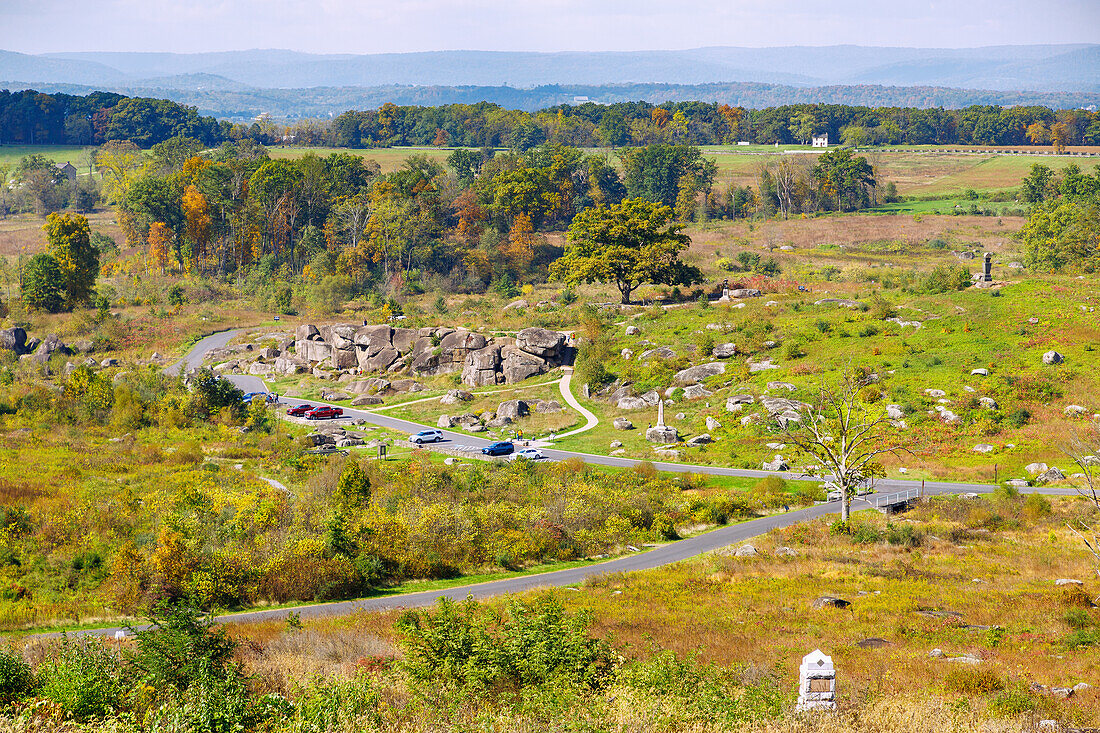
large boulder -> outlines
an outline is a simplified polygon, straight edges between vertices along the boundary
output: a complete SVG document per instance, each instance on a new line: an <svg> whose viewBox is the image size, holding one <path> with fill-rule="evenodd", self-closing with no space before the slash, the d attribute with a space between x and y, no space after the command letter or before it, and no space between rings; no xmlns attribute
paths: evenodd
<svg viewBox="0 0 1100 733"><path fill-rule="evenodd" d="M27 353L27 332L21 327L16 326L11 328L0 330L0 348L14 351L18 356Z"/></svg>
<svg viewBox="0 0 1100 733"><path fill-rule="evenodd" d="M501 349L502 359L502 371L505 383L511 384L520 382L532 376L544 373L549 370L549 364L546 359L521 349L514 346L508 346Z"/></svg>
<svg viewBox="0 0 1100 733"><path fill-rule="evenodd" d="M295 342L295 353L299 358L308 362L319 362L329 359L333 350L330 345L321 340L311 339L309 340L299 340Z"/></svg>
<svg viewBox="0 0 1100 733"><path fill-rule="evenodd" d="M335 369L348 369L358 366L358 360L356 350L353 345L346 348L333 348L330 357L330 362ZM351 344L350 340L343 339L346 343Z"/></svg>
<svg viewBox="0 0 1100 733"><path fill-rule="evenodd" d="M364 349L357 349L356 354L359 367L365 372L384 371L396 361L399 355L395 349L387 345L372 355L368 356L368 351Z"/></svg>
<svg viewBox="0 0 1100 733"><path fill-rule="evenodd" d="M738 351L736 344L730 342L728 343L718 344L713 349L712 353L714 358L730 358L737 355Z"/></svg>
<svg viewBox="0 0 1100 733"><path fill-rule="evenodd" d="M445 358L453 362L465 363L468 354L483 349L487 346L487 340L483 335L467 331L456 331L442 338L440 342L440 348Z"/></svg>
<svg viewBox="0 0 1100 733"><path fill-rule="evenodd" d="M503 418L507 418L514 421L530 413L528 402L521 400L509 400L500 403L496 411L496 416L498 419Z"/></svg>
<svg viewBox="0 0 1100 733"><path fill-rule="evenodd" d="M48 361L51 355L56 352L66 355L71 355L72 351L63 343L59 337L54 334L50 334L40 343L34 353L35 360L41 363Z"/></svg>
<svg viewBox="0 0 1100 733"><path fill-rule="evenodd" d="M628 419L623 417L617 417L612 421L613 427L617 430L622 430L622 431L634 429L633 423Z"/></svg>
<svg viewBox="0 0 1100 733"><path fill-rule="evenodd" d="M418 330L409 328L393 328L391 336L391 344L399 353L403 355L410 352L414 344L418 338Z"/></svg>
<svg viewBox="0 0 1100 733"><path fill-rule="evenodd" d="M659 425L648 428L646 432L646 441L658 444L670 444L678 441L678 433L675 427L664 425Z"/></svg>
<svg viewBox="0 0 1100 733"><path fill-rule="evenodd" d="M299 326L298 326L295 332L295 340L300 341L321 340L321 336L317 326L310 324L304 324Z"/></svg>
<svg viewBox="0 0 1100 733"><path fill-rule="evenodd" d="M481 349L469 352L466 356L462 374L463 383L472 387L494 385L498 383L499 368L501 363L500 348L495 345L488 345Z"/></svg>
<svg viewBox="0 0 1100 733"><path fill-rule="evenodd" d="M565 334L547 329L531 327L519 331L516 336L516 346L526 352L545 357L554 357L559 355L565 343Z"/></svg>
<svg viewBox="0 0 1100 733"><path fill-rule="evenodd" d="M1042 359L1043 364L1052 365L1063 363L1065 357L1056 351L1052 350L1043 354Z"/></svg>
<svg viewBox="0 0 1100 733"><path fill-rule="evenodd" d="M802 422L802 411L809 407L804 403L790 399L766 396L761 398L761 402L771 417L777 421L782 428L791 422Z"/></svg>
<svg viewBox="0 0 1100 733"><path fill-rule="evenodd" d="M639 355L638 360L645 362L653 358L670 359L674 359L677 355L675 351L668 347L661 346L656 348L645 350Z"/></svg>
<svg viewBox="0 0 1100 733"><path fill-rule="evenodd" d="M683 395L684 399L693 400L708 397L713 395L713 392L706 390L701 384L693 384L684 388Z"/></svg>
<svg viewBox="0 0 1100 733"><path fill-rule="evenodd" d="M365 325L356 330L353 341L367 357L373 356L383 349L392 347L391 341L394 330L387 324L380 325Z"/></svg>
<svg viewBox="0 0 1100 733"><path fill-rule="evenodd" d="M279 357L275 359L273 366L273 371L280 375L292 375L297 374L306 370L307 366L298 359L290 357Z"/></svg>
<svg viewBox="0 0 1100 733"><path fill-rule="evenodd" d="M687 385L696 384L708 378L716 376L725 373L726 365L721 362L711 362L713 363L703 364L687 368L676 373L673 377L674 383L681 385Z"/></svg>

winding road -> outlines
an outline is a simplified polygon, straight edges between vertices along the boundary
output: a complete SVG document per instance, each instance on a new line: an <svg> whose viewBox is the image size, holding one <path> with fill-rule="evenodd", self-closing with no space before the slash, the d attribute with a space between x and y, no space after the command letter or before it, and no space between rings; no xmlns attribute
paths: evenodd
<svg viewBox="0 0 1100 733"><path fill-rule="evenodd" d="M599 574L653 569L759 536L775 529L840 512L840 501L836 501L726 526L695 536L593 565L454 587L449 589L317 604L284 609L258 610L219 616L219 622L252 622L285 619L291 611L306 619L349 614L358 611L376 611L432 605L440 596L458 600L471 596L477 599L522 592L535 588L573 586ZM930 481L879 480L880 494L923 487L925 495L992 492L996 486ZM710 475L751 477L780 476L794 480L819 480L799 474L653 461L652 466L662 471L703 473ZM226 346L241 330L213 334L197 342L188 354L165 371L171 373L200 366L207 350ZM344 414L383 427L410 433L429 427L365 410L344 408ZM575 457L594 464L627 468L643 462L631 459L551 449L543 449L544 454L556 459ZM587 419L587 425L573 433L592 428L598 421L595 415L583 408L570 393L568 372L559 384L563 398ZM257 376L229 375L230 379L244 391L266 391L266 385ZM445 439L460 445L480 447L492 441L444 430ZM1034 491L1047 495L1074 496L1075 490L1043 488ZM84 634L111 635L122 630L118 627L77 632ZM855 499L852 510L871 506L864 499ZM282 398L287 405L302 404L303 400Z"/></svg>

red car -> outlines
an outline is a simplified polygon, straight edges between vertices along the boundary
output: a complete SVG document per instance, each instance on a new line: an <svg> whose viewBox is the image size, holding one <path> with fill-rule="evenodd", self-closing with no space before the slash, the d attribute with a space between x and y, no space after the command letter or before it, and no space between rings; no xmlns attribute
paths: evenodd
<svg viewBox="0 0 1100 733"><path fill-rule="evenodd" d="M318 419L335 418L340 417L344 414L342 408L327 406L318 406L305 413L305 418L311 420Z"/></svg>
<svg viewBox="0 0 1100 733"><path fill-rule="evenodd" d="M313 409L313 406L308 404L303 404L291 407L286 410L286 414L290 416L304 416L309 411Z"/></svg>

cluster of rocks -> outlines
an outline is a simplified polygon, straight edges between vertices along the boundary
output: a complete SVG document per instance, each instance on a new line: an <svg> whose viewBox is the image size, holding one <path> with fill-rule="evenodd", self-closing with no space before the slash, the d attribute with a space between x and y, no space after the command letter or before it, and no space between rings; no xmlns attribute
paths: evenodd
<svg viewBox="0 0 1100 733"><path fill-rule="evenodd" d="M471 412L459 415L442 415L438 418L437 427L445 429L457 426L469 432L481 432L493 428L501 428L533 413L553 413L562 411L561 404L552 400L508 400L500 403L495 411L486 411L479 415ZM471 395L457 390L451 392L459 392L465 397L458 400L465 401L471 399ZM440 401L446 400L451 393L443 397Z"/></svg>
<svg viewBox="0 0 1100 733"><path fill-rule="evenodd" d="M99 367L106 368L118 365L118 361L112 358L106 359L101 362L87 355L95 350L94 344L88 340L79 340L67 345L54 333L41 338L29 336L24 328L17 326L0 330L0 350L12 351L21 361L34 363L47 369L49 361L56 354L67 356L85 356L77 362L67 362L64 368L64 374L71 374L78 366Z"/></svg>
<svg viewBox="0 0 1100 733"><path fill-rule="evenodd" d="M357 326L338 324L325 326L303 325L296 330L294 344L294 361L302 368L314 368L323 364L339 370L357 370L363 372L409 373L425 377L461 371L463 384L474 387L518 382L572 362L574 354L565 334L541 328L525 328L514 337L490 337L474 332L449 328L395 328L386 324Z"/></svg>
<svg viewBox="0 0 1100 733"><path fill-rule="evenodd" d="M339 426L329 425L317 428L315 432L305 436L304 440L311 446L321 448L328 446L343 448L365 445L369 447L376 447L393 441L389 440L374 440L367 443L367 437L364 432L352 431Z"/></svg>

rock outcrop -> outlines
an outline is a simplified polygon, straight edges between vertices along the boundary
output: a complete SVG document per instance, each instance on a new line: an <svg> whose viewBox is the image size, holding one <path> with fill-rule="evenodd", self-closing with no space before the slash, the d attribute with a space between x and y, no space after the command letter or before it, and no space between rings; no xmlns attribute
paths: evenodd
<svg viewBox="0 0 1100 733"><path fill-rule="evenodd" d="M474 387L518 382L572 362L573 354L564 333L541 328L525 328L513 338L490 338L475 332L445 328L394 328L387 324L355 326L348 324L317 326L307 324L298 327L295 333L294 358L284 355L275 370L281 373L291 373L324 363L335 369L357 369L362 372L388 373L405 372L420 376L429 376L461 372L463 384Z"/></svg>

